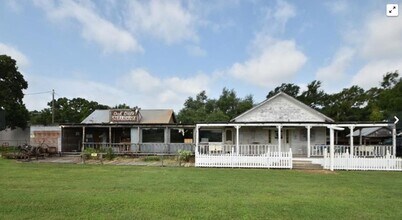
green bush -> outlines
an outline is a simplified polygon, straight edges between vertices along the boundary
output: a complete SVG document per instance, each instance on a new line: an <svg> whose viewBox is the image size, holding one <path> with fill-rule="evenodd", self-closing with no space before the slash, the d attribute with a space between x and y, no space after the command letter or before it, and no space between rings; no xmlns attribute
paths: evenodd
<svg viewBox="0 0 402 220"><path fill-rule="evenodd" d="M149 162L150 161L160 161L160 157L158 156L147 156L143 158L143 161Z"/></svg>
<svg viewBox="0 0 402 220"><path fill-rule="evenodd" d="M92 158L91 155L92 153L96 153L100 152L96 149L92 148L85 148L83 152L80 154L86 158L84 159L88 159Z"/></svg>
<svg viewBox="0 0 402 220"><path fill-rule="evenodd" d="M182 161L189 162L190 156L191 158L192 152L190 151L184 150L180 150L178 151L179 155L179 160Z"/></svg>
<svg viewBox="0 0 402 220"><path fill-rule="evenodd" d="M107 148L106 151L105 158L109 160L113 160L116 156L111 147Z"/></svg>

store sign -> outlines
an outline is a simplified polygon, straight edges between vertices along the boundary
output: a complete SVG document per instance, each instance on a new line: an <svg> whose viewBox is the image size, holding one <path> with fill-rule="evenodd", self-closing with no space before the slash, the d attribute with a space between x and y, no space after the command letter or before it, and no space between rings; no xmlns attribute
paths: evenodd
<svg viewBox="0 0 402 220"><path fill-rule="evenodd" d="M132 123L139 122L139 110L137 109L133 110L111 110L110 113L111 114L110 116L111 122L119 122Z"/></svg>

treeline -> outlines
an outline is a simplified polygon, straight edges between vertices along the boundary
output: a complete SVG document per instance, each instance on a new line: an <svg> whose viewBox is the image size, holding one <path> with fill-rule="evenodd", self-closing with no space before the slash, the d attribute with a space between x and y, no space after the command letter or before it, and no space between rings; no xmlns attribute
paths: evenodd
<svg viewBox="0 0 402 220"><path fill-rule="evenodd" d="M397 71L384 74L382 82L376 87L366 90L356 85L349 88L345 88L338 93L328 94L322 89L322 85L320 81L315 80L308 84L304 90L292 83L284 83L268 92L266 97L269 98L281 91L289 95L294 97L307 105L321 112L336 121L375 121L392 120L395 115L402 119L402 80ZM204 90L194 97L188 97L184 103L183 108L177 113L177 119L179 123L215 122L227 122L251 108L256 104L253 99L252 95L248 95L243 98L238 97L234 89L224 88L219 98L209 98ZM80 98L66 99L68 98L60 98L55 101L54 107L55 109L55 123L79 123L96 109L125 108L130 108L130 106L123 104L112 107ZM30 112L30 124L51 124L52 117L51 102L48 102L49 107L39 111L34 111Z"/></svg>
<svg viewBox="0 0 402 220"><path fill-rule="evenodd" d="M291 83L284 83L270 91L266 97L269 98L282 91L294 97L309 106L321 112L336 121L373 121L394 120L392 116L397 116L402 119L402 80L397 71L387 73L383 76L383 80L379 83L379 87L374 87L367 90L355 85L333 94L328 94L322 89L322 85L320 81L315 80L308 84L305 90L301 91L300 87ZM234 90L229 90L224 88L219 99L209 99L204 91L198 94L195 98L190 97L185 101L183 109L178 114L178 120L183 123L206 122L226 122L251 108L255 104L251 95L246 96L244 99L238 98Z"/></svg>

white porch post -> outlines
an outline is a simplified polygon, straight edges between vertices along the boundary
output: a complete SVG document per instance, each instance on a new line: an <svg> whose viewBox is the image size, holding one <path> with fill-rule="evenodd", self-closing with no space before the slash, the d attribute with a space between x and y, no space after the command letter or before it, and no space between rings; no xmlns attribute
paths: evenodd
<svg viewBox="0 0 402 220"><path fill-rule="evenodd" d="M239 155L239 132L240 126L238 125L235 126L236 130L236 154Z"/></svg>
<svg viewBox="0 0 402 220"><path fill-rule="evenodd" d="M278 131L278 151L281 152L281 130L282 126L278 125L277 127Z"/></svg>
<svg viewBox="0 0 402 220"><path fill-rule="evenodd" d="M311 137L309 136L311 136L310 132L311 134L310 128L311 130L311 126L307 126L306 129L307 127L307 156L310 157L311 155Z"/></svg>
<svg viewBox="0 0 402 220"><path fill-rule="evenodd" d="M84 142L85 144L85 138L86 134L85 131L86 133L85 126L83 126L82 129L82 135L83 133L82 137L82 141L81 152L85 151L84 150L85 146Z"/></svg>
<svg viewBox="0 0 402 220"><path fill-rule="evenodd" d="M334 169L334 130L331 126L330 128L330 170L333 171Z"/></svg>
<svg viewBox="0 0 402 220"><path fill-rule="evenodd" d="M363 143L362 138L362 128L360 128L359 131L359 145L362 146L362 141Z"/></svg>
<svg viewBox="0 0 402 220"><path fill-rule="evenodd" d="M394 124L392 131L392 136L393 150L392 155L395 156L396 156L396 124Z"/></svg>
<svg viewBox="0 0 402 220"><path fill-rule="evenodd" d="M199 152L198 153L199 143L199 127L197 124L196 126L195 132L196 136L196 140L195 144L196 142L195 149L195 154L196 156Z"/></svg>
<svg viewBox="0 0 402 220"><path fill-rule="evenodd" d="M350 153L353 157L354 153L354 145L353 140L354 142L353 133L354 126L349 126L350 132Z"/></svg>

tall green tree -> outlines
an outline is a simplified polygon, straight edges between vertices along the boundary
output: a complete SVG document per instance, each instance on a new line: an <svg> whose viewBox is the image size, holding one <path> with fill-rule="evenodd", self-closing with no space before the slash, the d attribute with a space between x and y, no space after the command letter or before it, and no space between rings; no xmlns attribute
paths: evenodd
<svg viewBox="0 0 402 220"><path fill-rule="evenodd" d="M329 95L324 104L322 111L324 114L332 118L336 121L364 121L368 119L368 115L365 106L367 102L367 97L365 93L364 89L358 86L351 86L353 87L343 89L341 92Z"/></svg>
<svg viewBox="0 0 402 220"><path fill-rule="evenodd" d="M253 107L253 100L251 95L247 96L243 99L242 98L238 98L234 90L229 90L224 88L221 95L220 95L219 99L209 99L207 96L205 91L200 92L195 98L190 97L185 101L183 109L180 110L177 117L179 122L184 123L211 122L227 122L231 119L249 109Z"/></svg>
<svg viewBox="0 0 402 220"><path fill-rule="evenodd" d="M303 91L300 96L297 97L298 99L307 105L317 110L321 109L323 107L326 97L327 99L327 95L321 88L321 81L313 80L315 81L313 81L307 85L307 90Z"/></svg>
<svg viewBox="0 0 402 220"><path fill-rule="evenodd" d="M299 86L292 83L282 83L282 84L269 92L266 97L267 99L275 95L280 92L284 92L289 95L294 97L297 98L300 90L300 88Z"/></svg>
<svg viewBox="0 0 402 220"><path fill-rule="evenodd" d="M26 80L25 80L23 76L18 70L16 61L9 56L5 55L0 55L0 110L5 111L5 123L6 127L13 129L17 127L25 128L29 119L29 113L24 104L23 99L24 95L23 90L28 88L28 84Z"/></svg>

